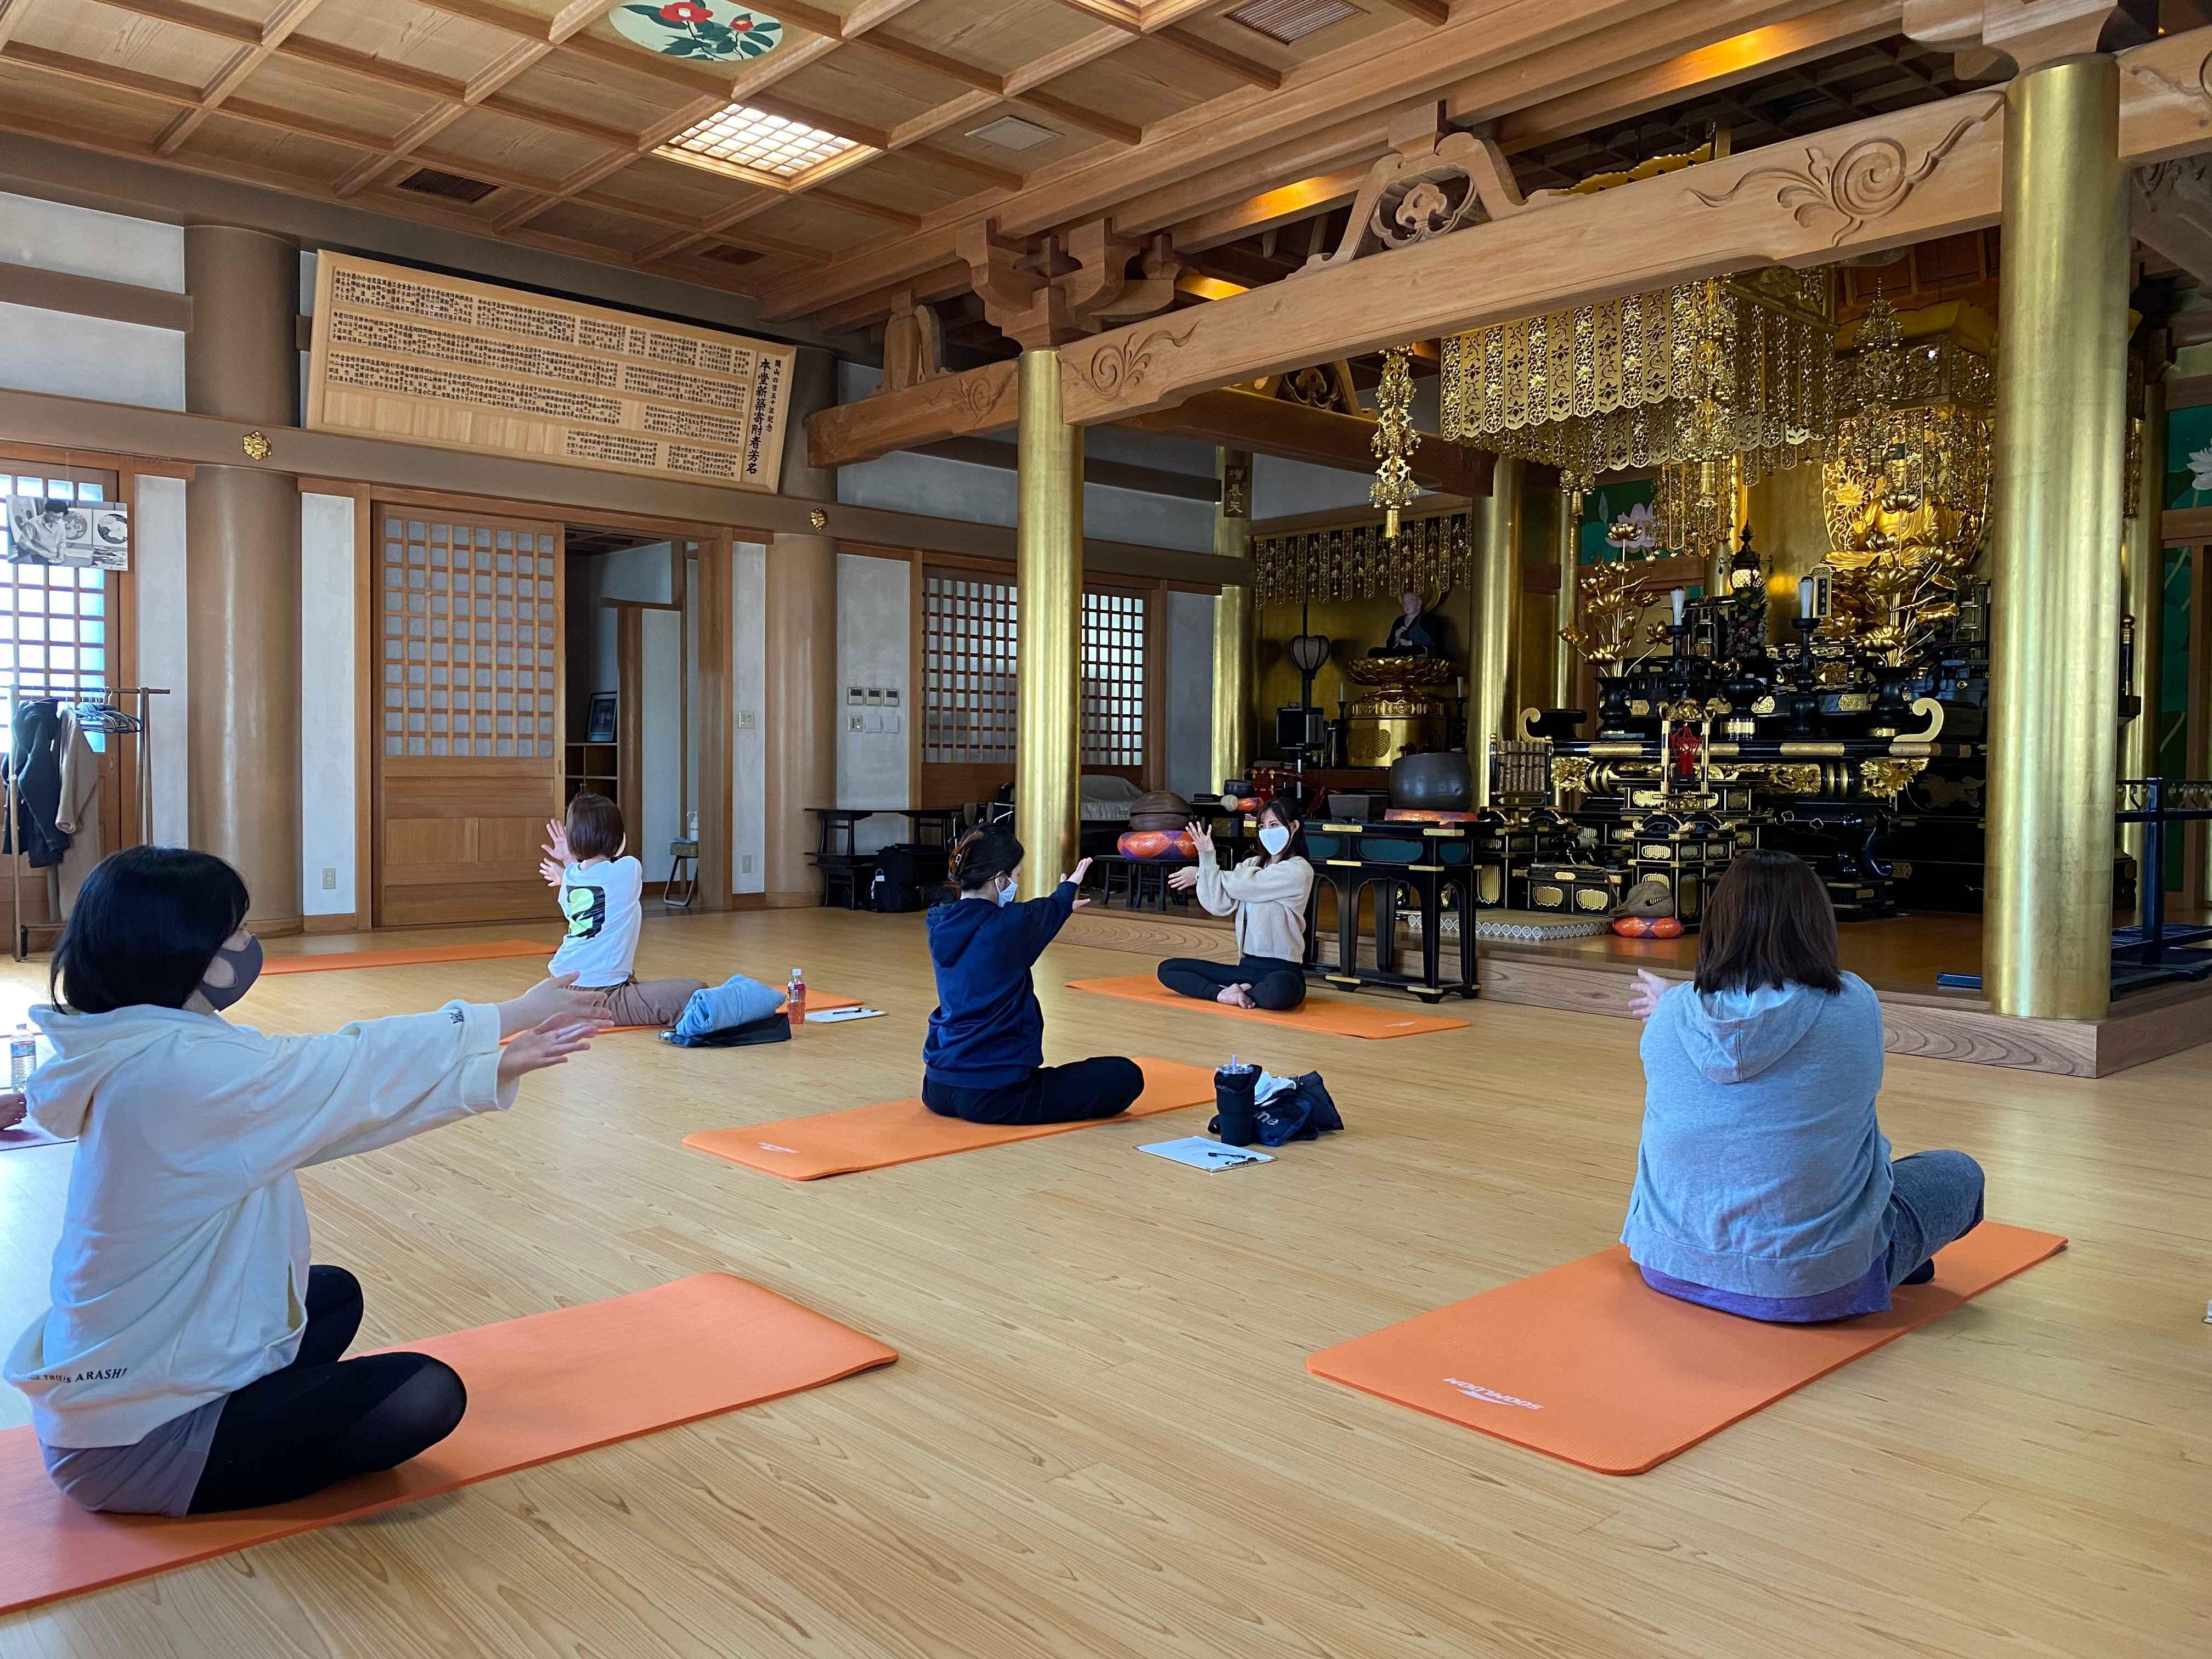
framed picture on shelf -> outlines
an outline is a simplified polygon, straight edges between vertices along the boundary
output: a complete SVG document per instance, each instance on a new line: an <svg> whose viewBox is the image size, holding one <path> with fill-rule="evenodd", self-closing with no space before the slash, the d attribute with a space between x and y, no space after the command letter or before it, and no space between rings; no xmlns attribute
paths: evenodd
<svg viewBox="0 0 2212 1659"><path fill-rule="evenodd" d="M610 690L595 692L591 695L588 712L586 741L595 743L612 743L617 741L617 692Z"/></svg>

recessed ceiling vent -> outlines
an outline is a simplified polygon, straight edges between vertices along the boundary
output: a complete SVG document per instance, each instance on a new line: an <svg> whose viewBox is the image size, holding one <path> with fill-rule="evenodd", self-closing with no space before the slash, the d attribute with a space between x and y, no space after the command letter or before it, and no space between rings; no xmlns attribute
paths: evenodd
<svg viewBox="0 0 2212 1659"><path fill-rule="evenodd" d="M969 131L968 137L1011 150L1025 150L1049 142L1061 136L1055 131L1017 117L1005 116Z"/></svg>
<svg viewBox="0 0 2212 1659"><path fill-rule="evenodd" d="M1288 46L1347 19L1364 15L1362 9L1340 0L1252 0L1226 14L1227 18L1250 28L1279 44Z"/></svg>
<svg viewBox="0 0 2212 1659"><path fill-rule="evenodd" d="M480 202L495 191L497 185L434 168L423 167L399 182L398 188L417 193L470 204Z"/></svg>

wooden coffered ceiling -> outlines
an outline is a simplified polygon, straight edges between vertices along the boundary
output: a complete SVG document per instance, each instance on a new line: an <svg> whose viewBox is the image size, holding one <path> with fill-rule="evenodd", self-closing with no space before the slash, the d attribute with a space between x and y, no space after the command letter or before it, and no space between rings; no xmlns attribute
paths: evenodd
<svg viewBox="0 0 2212 1659"><path fill-rule="evenodd" d="M1168 234L1186 263L1182 305L1285 275L1325 238L1408 108L1439 107L1450 123L1493 133L1534 188L1621 164L1717 118L1754 143L1958 90L1949 59L1900 40L1904 0L766 0L781 34L771 51L733 64L661 54L623 33L658 4L586 0L0 0L0 133L24 134L708 285L757 300L765 313L836 332L878 324L902 295L945 302L953 339L992 355L959 242L963 226L1030 240L1108 217L1123 238ZM774 182L669 158L663 146L733 102L851 141L829 164ZM1009 116L1030 125L1034 147L1012 149L975 135Z"/></svg>

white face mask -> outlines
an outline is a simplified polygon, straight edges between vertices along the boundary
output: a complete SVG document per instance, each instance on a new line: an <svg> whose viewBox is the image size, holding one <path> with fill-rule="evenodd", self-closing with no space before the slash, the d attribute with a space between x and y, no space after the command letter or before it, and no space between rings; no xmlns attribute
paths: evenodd
<svg viewBox="0 0 2212 1659"><path fill-rule="evenodd" d="M1006 879L1006 884L997 890L995 897L997 905L1003 907L1016 902L1016 885L1012 878L1010 874Z"/></svg>
<svg viewBox="0 0 2212 1659"><path fill-rule="evenodd" d="M1270 856L1279 855L1291 841L1292 833L1291 830L1279 824L1270 823L1261 828L1258 838L1261 846Z"/></svg>

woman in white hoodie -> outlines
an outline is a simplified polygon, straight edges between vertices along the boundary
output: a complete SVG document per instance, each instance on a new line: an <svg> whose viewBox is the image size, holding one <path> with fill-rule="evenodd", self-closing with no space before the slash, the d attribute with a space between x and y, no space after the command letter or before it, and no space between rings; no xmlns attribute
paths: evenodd
<svg viewBox="0 0 2212 1659"><path fill-rule="evenodd" d="M1258 813L1261 853L1224 872L1219 868L1212 837L1201 824L1188 826L1199 860L1194 867L1172 872L1168 882L1179 891L1195 891L1203 908L1214 915L1234 916L1240 961L1232 964L1201 959L1171 959L1163 963L1157 974L1164 986L1182 995L1242 1008L1283 1012L1298 1008L1305 996L1306 913L1316 876L1298 842L1303 822L1294 803L1280 799L1269 801Z"/></svg>
<svg viewBox="0 0 2212 1659"><path fill-rule="evenodd" d="M309 1264L309 1229L295 1171L513 1103L520 1078L583 1049L603 1021L604 997L550 979L515 1000L361 1023L331 1035L273 1037L225 1022L216 1012L242 998L261 965L259 942L243 927L249 896L234 870L210 854L142 847L112 855L88 879L52 961L57 1006L33 1010L56 1052L26 1087L33 1121L78 1143L52 1276L52 1304L9 1352L4 1376L27 1396L50 1475L68 1496L91 1510L182 1516L297 1499L351 1475L396 1467L453 1432L466 1406L462 1379L437 1359L403 1352L342 1360L363 1315L360 1285L344 1269Z"/></svg>

